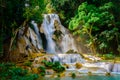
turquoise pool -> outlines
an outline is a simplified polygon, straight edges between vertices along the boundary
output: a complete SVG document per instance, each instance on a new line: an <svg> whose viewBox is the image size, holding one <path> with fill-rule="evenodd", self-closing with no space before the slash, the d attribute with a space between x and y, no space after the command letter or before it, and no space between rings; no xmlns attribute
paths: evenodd
<svg viewBox="0 0 120 80"><path fill-rule="evenodd" d="M86 75L74 78L70 77L56 78L44 78L39 80L120 80L120 75L108 76L98 75L86 76L88 75L84 76Z"/></svg>

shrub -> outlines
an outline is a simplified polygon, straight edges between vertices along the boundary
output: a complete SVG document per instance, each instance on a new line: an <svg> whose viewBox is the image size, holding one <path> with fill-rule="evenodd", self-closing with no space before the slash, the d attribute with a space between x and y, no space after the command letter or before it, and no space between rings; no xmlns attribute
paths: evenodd
<svg viewBox="0 0 120 80"><path fill-rule="evenodd" d="M41 76L45 76L46 68L44 66L40 66L38 69L40 73Z"/></svg>
<svg viewBox="0 0 120 80"><path fill-rule="evenodd" d="M45 72L46 68L43 66L41 66L37 69L41 72Z"/></svg>
<svg viewBox="0 0 120 80"><path fill-rule="evenodd" d="M57 72L62 72L66 69L62 66L60 64L59 66L53 67L53 70Z"/></svg>
<svg viewBox="0 0 120 80"><path fill-rule="evenodd" d="M71 75L72 78L75 78L76 76L75 72L74 74L73 72Z"/></svg>
<svg viewBox="0 0 120 80"><path fill-rule="evenodd" d="M61 63L57 61L55 62L50 62L45 60L41 62L45 63L44 64L46 68L51 68L55 71L58 72L62 72L66 69L60 64Z"/></svg>
<svg viewBox="0 0 120 80"><path fill-rule="evenodd" d="M45 66L48 68L52 68L53 64L53 62L45 62Z"/></svg>
<svg viewBox="0 0 120 80"><path fill-rule="evenodd" d="M53 70L57 72L63 72L65 70L65 66L64 68L60 63L61 62L55 61L57 62L54 62L53 66Z"/></svg>
<svg viewBox="0 0 120 80"><path fill-rule="evenodd" d="M28 61L27 61L23 64L26 66L31 66L32 64L32 62Z"/></svg>
<svg viewBox="0 0 120 80"><path fill-rule="evenodd" d="M0 63L0 72L1 70L0 75L0 79L3 80L35 80L39 77L38 76L37 74L28 73L28 71L16 66L15 64L11 63Z"/></svg>
<svg viewBox="0 0 120 80"><path fill-rule="evenodd" d="M114 57L114 55L112 54L105 54L103 55L104 59L113 59Z"/></svg>

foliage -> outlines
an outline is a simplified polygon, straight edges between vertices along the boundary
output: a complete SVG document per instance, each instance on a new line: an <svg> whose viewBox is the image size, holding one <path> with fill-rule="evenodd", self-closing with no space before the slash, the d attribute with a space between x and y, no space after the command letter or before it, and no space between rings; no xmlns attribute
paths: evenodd
<svg viewBox="0 0 120 80"><path fill-rule="evenodd" d="M115 20L115 18L112 12L110 11L114 8L114 4L111 2L105 3L103 6L103 4L100 6L96 6L93 4L89 4L86 2L83 3L79 6L78 11L74 18L73 17L69 24L69 29L72 30L73 30L73 34L78 34L82 36L86 36L85 35L89 36L89 38L87 42L88 46L90 46L92 51L94 52L92 53L96 53L96 49L111 48L111 43L112 41L116 43L118 45L117 43L118 39L118 37L115 37L119 35L119 29L116 25ZM105 51L102 52L105 53Z"/></svg>
<svg viewBox="0 0 120 80"><path fill-rule="evenodd" d="M70 18L74 16L78 7L84 0L51 0L51 4L53 7L57 12L57 14L58 12L60 17L64 23L63 24L67 26L70 20ZM72 11L72 12L71 13L71 11Z"/></svg>
<svg viewBox="0 0 120 80"><path fill-rule="evenodd" d="M75 78L76 76L75 72L74 74L73 72L71 75L72 78Z"/></svg>
<svg viewBox="0 0 120 80"><path fill-rule="evenodd" d="M59 73L60 72L62 72L66 69L60 64L61 63L57 61L55 62L43 61L43 63L44 63L46 68L51 68L55 71Z"/></svg>
<svg viewBox="0 0 120 80"><path fill-rule="evenodd" d="M27 61L23 64L26 66L31 66L32 64L32 62L28 61Z"/></svg>
<svg viewBox="0 0 120 80"><path fill-rule="evenodd" d="M42 15L45 11L46 3L47 5L47 0L31 0L24 2L26 3L26 7L24 9L25 13L22 15L29 20L33 20L37 22L38 23L42 22L42 16L44 15Z"/></svg>
<svg viewBox="0 0 120 80"><path fill-rule="evenodd" d="M104 54L103 57L105 60L110 59L114 59L116 57L111 53L107 54Z"/></svg>
<svg viewBox="0 0 120 80"><path fill-rule="evenodd" d="M57 72L62 72L66 69L58 62L54 62L53 66L53 70L55 70Z"/></svg>
<svg viewBox="0 0 120 80"><path fill-rule="evenodd" d="M53 62L45 61L44 62L45 66L48 68L52 68L53 64Z"/></svg>
<svg viewBox="0 0 120 80"><path fill-rule="evenodd" d="M0 25L1 23L0 31L1 29L0 34L1 34L0 37L0 51L2 58L4 56L3 47L5 45L2 45L8 43L9 45L9 39L8 41L9 38L14 36L14 33L13 33L15 30L17 28L22 24L24 20L23 16L22 12L23 14L24 2L25 1L19 0L1 0L0 3L0 15L1 13L0 20Z"/></svg>
<svg viewBox="0 0 120 80"><path fill-rule="evenodd" d="M45 76L45 74L46 68L44 66L40 66L39 69L40 74L41 76Z"/></svg>
<svg viewBox="0 0 120 80"><path fill-rule="evenodd" d="M28 71L20 68L11 63L0 63L0 69L1 73L0 74L0 78L3 80L35 80L39 77L38 76L37 74L28 73Z"/></svg>

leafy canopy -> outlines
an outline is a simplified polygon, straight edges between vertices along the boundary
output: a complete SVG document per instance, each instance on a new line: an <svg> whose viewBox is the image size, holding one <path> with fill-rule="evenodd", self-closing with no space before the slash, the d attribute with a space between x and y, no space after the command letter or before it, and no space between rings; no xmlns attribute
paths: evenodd
<svg viewBox="0 0 120 80"><path fill-rule="evenodd" d="M99 49L108 48L108 49L113 46L111 46L111 41L112 41L116 42L118 38L116 40L116 36L120 35L119 34L119 29L116 25L115 21L115 17L112 11L114 8L114 4L111 2L106 3L100 6L96 6L93 4L89 4L86 2L82 3L78 8L77 13L71 20L69 24L69 29L73 31L73 34L77 34L82 35L82 36L87 35L89 36L88 43L90 45L94 45L94 49L96 45L95 46L96 41L98 45L96 48L98 47Z"/></svg>

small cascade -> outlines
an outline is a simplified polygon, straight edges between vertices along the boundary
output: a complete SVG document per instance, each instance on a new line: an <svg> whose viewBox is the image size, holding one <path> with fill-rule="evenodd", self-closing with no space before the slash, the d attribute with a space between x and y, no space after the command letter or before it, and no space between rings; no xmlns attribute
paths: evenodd
<svg viewBox="0 0 120 80"><path fill-rule="evenodd" d="M120 74L120 63L113 63L113 62L95 62L95 63L87 63L87 62L83 64L83 66L88 69L85 69L86 71L89 72L90 68L93 68L94 70L92 70L92 73L94 71L96 73L98 71L98 73L101 73L101 72L107 73L106 72L109 72L109 73L119 73ZM97 69L95 70L95 69ZM100 71L102 71L100 72ZM82 70L82 69L81 70Z"/></svg>
<svg viewBox="0 0 120 80"><path fill-rule="evenodd" d="M64 64L64 63L68 64L72 63L81 62L81 63L85 61L84 60L79 54L58 54L59 60L60 62ZM66 56L67 56L67 57L66 58Z"/></svg>
<svg viewBox="0 0 120 80"><path fill-rule="evenodd" d="M114 64L112 71L113 72L120 72L120 64L116 63L117 64Z"/></svg>
<svg viewBox="0 0 120 80"><path fill-rule="evenodd" d="M52 59L53 62L58 61L62 64L66 64L70 66L69 67L67 70L75 70L76 68L75 64L78 63L84 63L86 61L78 54L55 54L57 55L53 55L51 59Z"/></svg>
<svg viewBox="0 0 120 80"><path fill-rule="evenodd" d="M45 13L44 18L42 25L43 33L45 34L47 42L47 46L46 51L49 53L64 53L70 50L72 50L77 51L77 50L75 46L74 40L66 28L63 26L62 25L59 18L57 14L46 14Z"/></svg>

